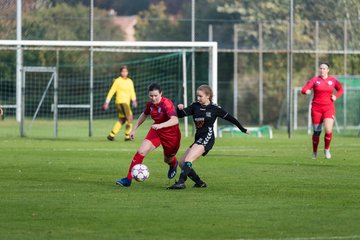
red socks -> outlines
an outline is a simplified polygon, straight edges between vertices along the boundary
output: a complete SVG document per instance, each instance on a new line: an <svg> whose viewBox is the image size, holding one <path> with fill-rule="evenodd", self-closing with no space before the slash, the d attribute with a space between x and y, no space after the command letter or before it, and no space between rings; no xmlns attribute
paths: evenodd
<svg viewBox="0 0 360 240"><path fill-rule="evenodd" d="M173 168L177 167L176 166L177 160L176 156L174 156L172 161L169 165Z"/></svg>
<svg viewBox="0 0 360 240"><path fill-rule="evenodd" d="M134 166L137 164L141 164L143 162L144 156L141 155L137 152L136 152L130 165L127 177L129 180L133 180L132 179L131 171L133 167Z"/></svg>
<svg viewBox="0 0 360 240"><path fill-rule="evenodd" d="M327 151L330 147L330 143L332 139L332 133L325 133L324 139L325 143L325 148Z"/></svg>
<svg viewBox="0 0 360 240"><path fill-rule="evenodd" d="M313 148L313 152L317 152L319 141L319 137L320 136L313 134L312 138Z"/></svg>

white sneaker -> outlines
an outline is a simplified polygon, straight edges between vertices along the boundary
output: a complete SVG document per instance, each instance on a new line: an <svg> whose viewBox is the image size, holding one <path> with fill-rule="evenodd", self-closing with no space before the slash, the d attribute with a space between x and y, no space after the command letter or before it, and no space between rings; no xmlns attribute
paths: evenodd
<svg viewBox="0 0 360 240"><path fill-rule="evenodd" d="M317 152L313 152L312 157L313 160L316 160L317 158Z"/></svg>
<svg viewBox="0 0 360 240"><path fill-rule="evenodd" d="M329 149L325 149L324 151L325 157L325 159L329 159L327 160L331 159L331 154Z"/></svg>

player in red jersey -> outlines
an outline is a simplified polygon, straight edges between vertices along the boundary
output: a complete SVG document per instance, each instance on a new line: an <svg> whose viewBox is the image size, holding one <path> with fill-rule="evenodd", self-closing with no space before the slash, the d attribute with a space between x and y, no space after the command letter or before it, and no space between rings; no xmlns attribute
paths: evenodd
<svg viewBox="0 0 360 240"><path fill-rule="evenodd" d="M144 140L134 156L130 165L127 177L121 179L116 181L117 184L127 187L131 185L132 178L131 171L136 164L141 164L145 156L161 145L163 146L164 156L164 162L169 165L168 178L171 179L175 177L177 169L178 162L175 156L180 146L181 135L175 108L172 101L162 96L161 86L155 83L149 86L148 91L150 100L146 105L144 112L139 117L130 135L133 140L137 129L146 119L149 114L154 121L154 122Z"/></svg>
<svg viewBox="0 0 360 240"><path fill-rule="evenodd" d="M321 63L319 66L320 75L312 78L304 85L302 89L302 93L307 95L311 94L311 91L313 88L314 94L312 102L311 113L313 128L312 143L313 141L313 159L317 159L317 150L319 142L320 135L322 130L322 124L324 125L325 131L324 142L325 140L324 151L326 160L331 158L330 149L330 143L332 139L332 131L335 118L335 107L334 103L343 93L343 89L341 83L334 77L328 74L329 72L329 63ZM336 90L336 94L334 94L334 90Z"/></svg>

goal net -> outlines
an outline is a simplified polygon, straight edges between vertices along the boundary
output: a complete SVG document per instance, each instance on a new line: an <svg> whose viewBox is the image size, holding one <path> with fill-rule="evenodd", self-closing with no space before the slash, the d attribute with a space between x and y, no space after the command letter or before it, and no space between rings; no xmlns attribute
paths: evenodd
<svg viewBox="0 0 360 240"><path fill-rule="evenodd" d="M109 111L103 112L101 108L113 80L120 75L119 68L123 65L127 65L129 69L129 77L133 79L139 106L133 110L135 116L141 113L148 99L147 88L150 83L156 82L160 84L166 97L172 100L174 104L181 103L190 104L194 97L194 86L201 84L210 84L214 91L214 101L217 97L217 44L213 42L130 42L64 41L24 41L0 40L0 104L6 109L6 119L14 119L20 114L20 135L43 136L85 136L94 134L94 121L102 121L108 119L115 120L117 116L112 98ZM193 80L191 73L191 55L194 51L198 63L197 76L201 75ZM16 72L16 59L20 49L16 47L21 45L21 72ZM187 121L185 121L185 135L187 135ZM17 78L18 73L21 77Z"/></svg>

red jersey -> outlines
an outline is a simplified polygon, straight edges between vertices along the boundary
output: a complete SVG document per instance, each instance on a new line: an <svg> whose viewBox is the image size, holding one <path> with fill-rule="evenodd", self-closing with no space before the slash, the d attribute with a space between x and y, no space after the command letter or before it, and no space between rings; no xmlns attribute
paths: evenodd
<svg viewBox="0 0 360 240"><path fill-rule="evenodd" d="M323 79L320 75L312 78L304 85L302 89L302 93L304 94L308 90L314 89L314 96L312 102L312 104L319 105L327 105L332 104L334 103L331 98L334 92L335 89L336 91L336 98L339 98L343 93L343 89L341 84L335 77L331 76L329 76L325 79Z"/></svg>
<svg viewBox="0 0 360 240"><path fill-rule="evenodd" d="M154 104L150 101L148 102L144 111L145 116L146 115L150 115L152 119L153 119L155 124L159 124L167 121L173 116L177 116L175 108L171 100L168 99L164 97L163 96L158 104Z"/></svg>

